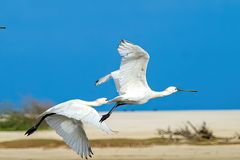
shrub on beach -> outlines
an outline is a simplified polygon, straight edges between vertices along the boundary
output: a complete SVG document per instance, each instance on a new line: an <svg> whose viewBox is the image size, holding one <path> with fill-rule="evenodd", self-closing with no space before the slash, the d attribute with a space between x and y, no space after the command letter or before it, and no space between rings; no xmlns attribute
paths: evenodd
<svg viewBox="0 0 240 160"><path fill-rule="evenodd" d="M0 115L0 131L11 131L26 130L30 128L35 123L36 119L36 117L40 114L45 110L51 106L52 106L51 103L41 102L37 100L33 99L29 99L25 101L21 107L18 107L22 109L18 110L17 110L10 107L6 109L6 108L1 110ZM39 129L47 129L48 127L46 123L44 121L40 127Z"/></svg>
<svg viewBox="0 0 240 160"><path fill-rule="evenodd" d="M167 135L169 135L170 140L174 136L182 137L188 140L193 140L210 139L215 138L215 137L210 129L206 126L206 122L203 122L201 126L200 127L196 127L189 121L188 120L185 126L185 127L174 130L172 130L171 131L170 126L167 130L161 129L158 130L158 134L162 136ZM190 126L191 130L189 128Z"/></svg>

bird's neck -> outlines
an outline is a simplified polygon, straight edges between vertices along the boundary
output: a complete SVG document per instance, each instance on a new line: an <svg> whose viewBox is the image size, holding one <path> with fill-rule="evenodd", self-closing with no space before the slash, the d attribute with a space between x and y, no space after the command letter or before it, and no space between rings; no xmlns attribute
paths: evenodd
<svg viewBox="0 0 240 160"><path fill-rule="evenodd" d="M88 101L87 100L86 105L96 107L101 105L102 104L95 102L97 101Z"/></svg>
<svg viewBox="0 0 240 160"><path fill-rule="evenodd" d="M153 91L152 94L152 98L156 98L168 96L168 95L173 94L169 92L164 90L165 91L159 91L161 92L155 91Z"/></svg>

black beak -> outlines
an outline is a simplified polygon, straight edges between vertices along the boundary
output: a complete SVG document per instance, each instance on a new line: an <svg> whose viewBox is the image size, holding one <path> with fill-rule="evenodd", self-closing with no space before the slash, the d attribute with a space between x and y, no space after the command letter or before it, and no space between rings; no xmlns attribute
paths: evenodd
<svg viewBox="0 0 240 160"><path fill-rule="evenodd" d="M199 92L196 90L183 90L178 88L176 89L180 92Z"/></svg>

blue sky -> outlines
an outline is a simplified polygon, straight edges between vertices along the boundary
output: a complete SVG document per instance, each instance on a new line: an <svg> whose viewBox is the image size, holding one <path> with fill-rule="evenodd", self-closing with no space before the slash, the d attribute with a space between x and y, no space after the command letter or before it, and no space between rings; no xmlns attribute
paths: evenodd
<svg viewBox="0 0 240 160"><path fill-rule="evenodd" d="M196 89L201 91L197 94L187 93L177 93L168 97L154 100L144 105L130 107L130 109L150 109L154 108L166 110L177 109L240 109L240 98L239 94L240 70L240 20L240 0L190 0L180 1L176 0L164 1L159 0L143 1L136 0L128 1L124 0L118 1L84 1L74 0L70 1L44 0L39 1L21 0L2 0L0 7L0 23L7 25L7 30L0 30L0 71L1 75L0 84L0 101L10 101L18 104L24 96L31 96L41 100L49 100L55 103L77 98L91 100L100 97L112 98L117 95L113 82L109 82L99 87L94 86L95 80L118 68L120 60L117 50L119 40L126 39L139 45L149 52L151 58L149 63L147 77L151 88L155 90L162 90L172 85L185 89ZM112 106L104 106L99 109L108 109Z"/></svg>

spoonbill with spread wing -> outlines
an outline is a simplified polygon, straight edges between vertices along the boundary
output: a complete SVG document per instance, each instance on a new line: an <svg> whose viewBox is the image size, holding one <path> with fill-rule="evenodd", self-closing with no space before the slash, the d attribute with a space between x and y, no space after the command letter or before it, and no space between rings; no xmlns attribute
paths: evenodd
<svg viewBox="0 0 240 160"><path fill-rule="evenodd" d="M29 136L36 131L45 118L49 126L55 130L57 134L61 136L65 142L67 144L79 155L83 158L84 156L87 160L88 157L92 157L93 153L90 146L87 136L83 127L83 123L89 123L94 125L107 133L112 133L112 130L104 123L99 123L101 116L97 112L92 106L99 106L107 103L107 98L101 98L90 102L77 99L68 101L57 105L50 108L40 115L41 118L40 121L26 132L25 135Z"/></svg>
<svg viewBox="0 0 240 160"><path fill-rule="evenodd" d="M167 96L179 91L184 92L198 92L194 90L183 90L178 88L174 86L169 87L163 91L159 92L157 91L153 91L148 85L146 78L146 73L148 62L150 57L148 53L144 49L139 46L129 42L125 40L121 40L118 50L119 53L122 58L121 63L119 70L114 71L96 81L97 86L103 83L112 78L114 81L119 95L108 102L111 103L115 102L114 106L107 114L103 115L100 121L101 122L107 119L116 108L121 105L130 104L143 104L147 102L151 99L161 97Z"/></svg>

